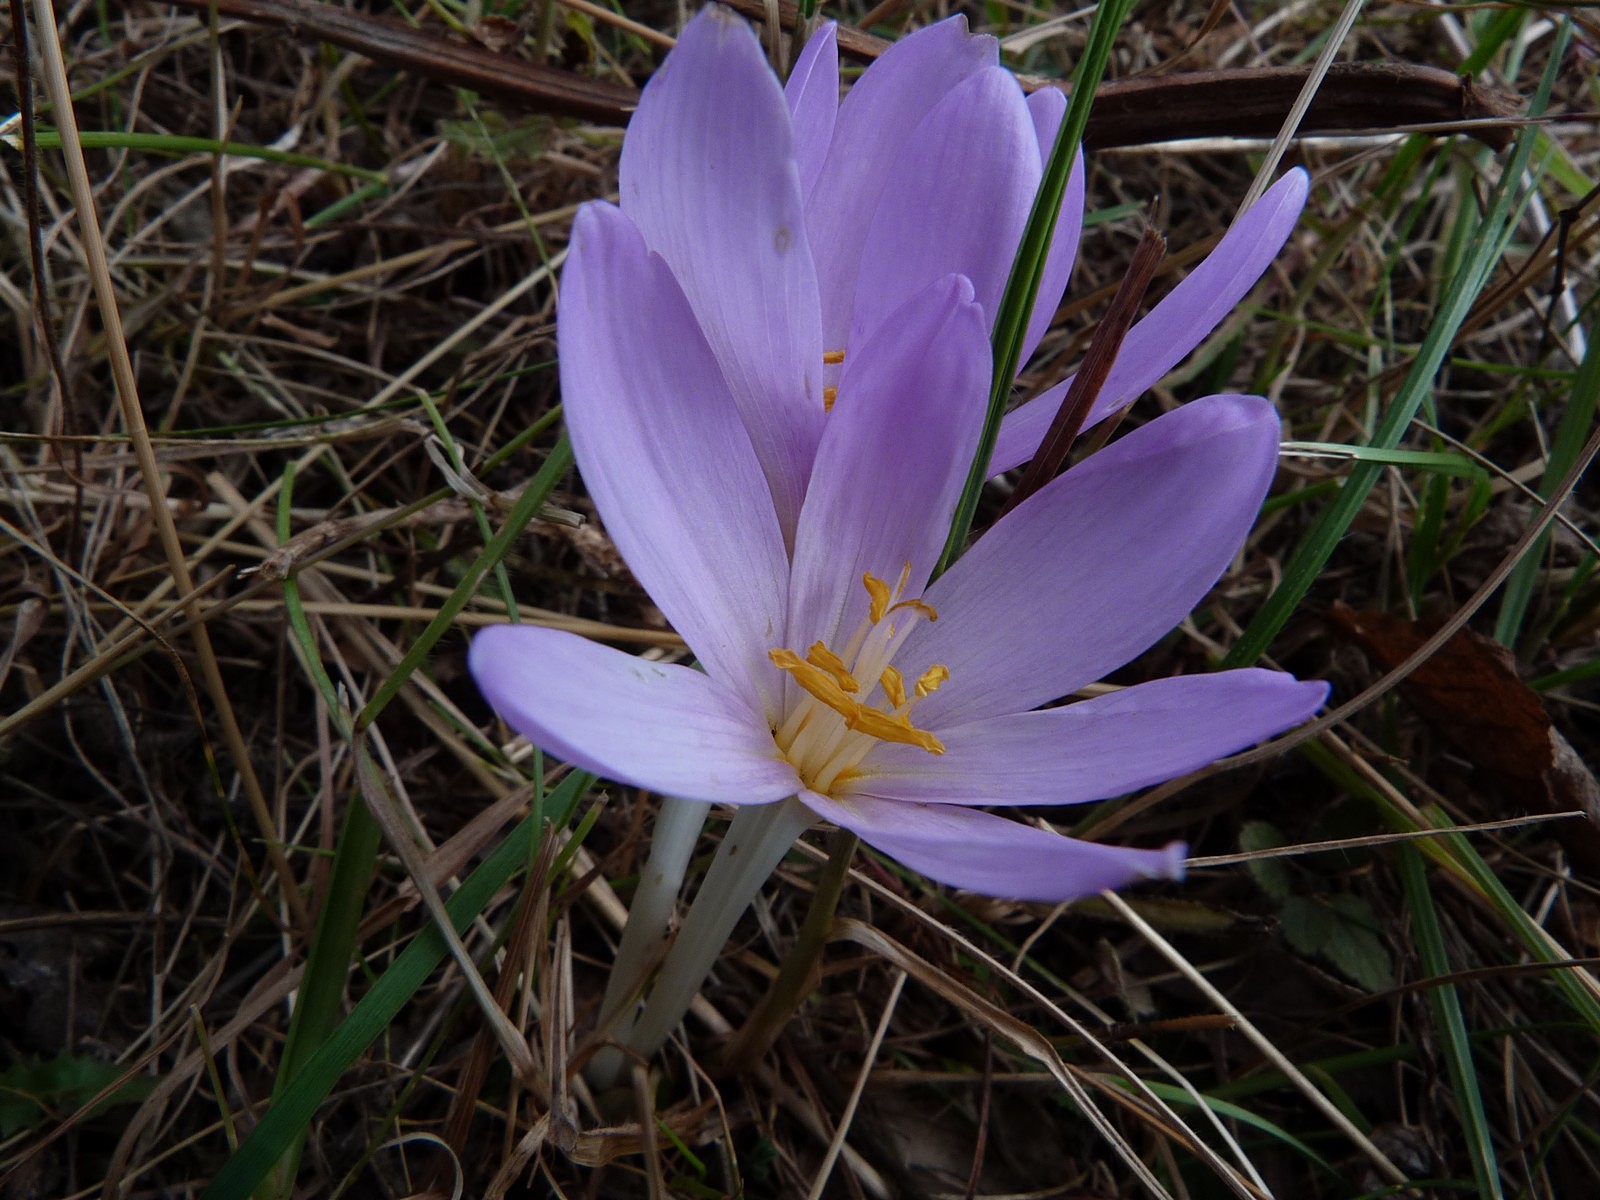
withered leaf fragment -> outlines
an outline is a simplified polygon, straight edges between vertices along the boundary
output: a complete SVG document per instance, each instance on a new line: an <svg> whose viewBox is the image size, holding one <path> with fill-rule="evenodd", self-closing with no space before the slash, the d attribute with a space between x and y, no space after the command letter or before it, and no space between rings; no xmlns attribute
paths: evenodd
<svg viewBox="0 0 1600 1200"><path fill-rule="evenodd" d="M1465 758L1491 778L1511 802L1536 812L1584 812L1589 820L1562 822L1558 833L1573 858L1591 872L1600 868L1600 784L1563 735L1554 727L1540 697L1520 679L1508 650L1471 629L1463 629L1398 685L1402 696ZM1360 612L1338 603L1329 612L1330 622L1382 669L1392 669L1407 659L1439 629L1439 620L1412 621L1386 613Z"/></svg>

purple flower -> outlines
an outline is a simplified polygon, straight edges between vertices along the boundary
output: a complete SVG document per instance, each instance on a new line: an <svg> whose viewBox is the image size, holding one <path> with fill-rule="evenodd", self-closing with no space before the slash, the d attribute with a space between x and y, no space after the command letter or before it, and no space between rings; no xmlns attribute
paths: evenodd
<svg viewBox="0 0 1600 1200"><path fill-rule="evenodd" d="M950 273L965 275L991 324L1065 107L1063 93L1047 87L1026 98L1012 75L999 66L996 39L969 35L960 16L925 28L889 47L840 101L838 56L833 25L824 26L805 47L785 88L779 88L749 27L725 9L709 7L696 16L645 89L623 146L620 197L622 211L676 276L748 428L790 546L839 369L883 321L924 288ZM1092 424L1131 402L1180 362L1246 295L1283 244L1306 198L1305 173L1294 170L1234 225L1213 252L1132 330L1088 420ZM1075 258L1084 205L1081 163L1069 182L1021 360L1027 362L1060 302ZM1009 414L991 465L997 473L1033 457L1070 380Z"/></svg>
<svg viewBox="0 0 1600 1200"><path fill-rule="evenodd" d="M979 436L991 373L988 331L1064 102L1053 90L1025 100L988 40L946 21L897 43L838 104L838 65L831 27L809 43L784 94L746 26L719 8L697 16L645 92L623 150L621 207L588 204L576 219L560 304L561 380L567 423L588 489L619 550L705 670L648 662L555 630L502 626L477 635L471 669L496 711L534 742L598 774L674 796L734 804L800 803L937 880L1002 896L1056 900L1181 871L1183 848L1129 850L1076 841L971 807L1076 803L1118 794L1185 772L1300 722L1321 706L1327 687L1261 669L1168 679L1037 712L1131 659L1181 621L1240 547L1274 473L1279 423L1259 397L1217 396L1194 402L1114 442L1019 505L936 582L928 583ZM1131 332L1093 416L1106 416L1164 374L1236 304L1280 246L1304 199L1304 176L1290 175L1237 225L1214 253ZM1036 343L1065 286L1081 221L1081 182L1070 188L1028 345ZM1030 457L1062 393L1056 388L1007 419L996 471Z"/></svg>
<svg viewBox="0 0 1600 1200"><path fill-rule="evenodd" d="M1123 793L1199 766L1304 720L1322 704L1327 687L1256 669L1161 680L1066 706L1031 712L1122 665L1171 629L1213 585L1242 543L1275 471L1279 425L1268 402L1250 396L1214 396L1188 404L1113 442L1018 506L934 583L927 583L980 433L990 374L986 313L966 277L947 274L920 288L851 351L840 369L837 404L820 430L789 549L761 456L715 340L676 274L622 211L597 203L580 210L563 279L559 330L565 415L586 485L610 533L635 574L702 663L705 671L646 661L557 630L507 625L481 631L470 648L473 675L504 720L544 748L601 775L668 794L731 804L768 804L791 797L937 881L1009 897L1057 900L1180 871L1184 848L1126 849L1080 842L969 807L1076 803ZM775 309L773 361L748 360L773 379L788 325Z"/></svg>

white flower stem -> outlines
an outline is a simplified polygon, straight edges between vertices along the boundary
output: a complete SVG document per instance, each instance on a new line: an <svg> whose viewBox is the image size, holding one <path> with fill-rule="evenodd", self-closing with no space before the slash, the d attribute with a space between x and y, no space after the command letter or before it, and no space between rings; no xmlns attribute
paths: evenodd
<svg viewBox="0 0 1600 1200"><path fill-rule="evenodd" d="M816 822L815 815L795 799L778 803L743 807L737 812L661 968L642 1014L630 1029L616 1037L621 1046L607 1046L594 1056L587 1073L592 1086L604 1088L616 1085L622 1079L630 1054L648 1058L658 1051L681 1020L721 952L736 923L799 834Z"/></svg>
<svg viewBox="0 0 1600 1200"><path fill-rule="evenodd" d="M636 889L599 1012L598 1027L603 1036L625 1035L629 1022L618 1023L619 1016L640 997L649 971L654 967L666 945L672 914L690 859L711 805L706 802L664 796L653 831L647 862Z"/></svg>

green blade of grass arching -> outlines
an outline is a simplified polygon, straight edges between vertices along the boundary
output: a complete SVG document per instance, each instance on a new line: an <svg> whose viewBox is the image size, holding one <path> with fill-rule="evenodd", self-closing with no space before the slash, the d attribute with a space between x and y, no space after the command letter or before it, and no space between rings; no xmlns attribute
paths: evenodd
<svg viewBox="0 0 1600 1200"><path fill-rule="evenodd" d="M1083 53L1073 77L1068 105L1047 163L995 319L993 337L993 375L987 413L979 444L951 524L951 531L933 575L941 574L960 554L969 536L1018 367L1022 348L1066 186L1081 143L1096 90L1104 74L1119 31L1132 6L1132 0L1103 0L1096 9Z"/></svg>
<svg viewBox="0 0 1600 1200"><path fill-rule="evenodd" d="M376 866L381 832L358 794L350 799L335 848L328 888L319 912L273 1086L273 1102L277 1101L337 1024L366 895ZM284 600L290 628L304 666L320 694L341 739L348 739L349 730L335 685L324 668L295 578L283 580ZM291 1196L306 1133L303 1128L285 1143L264 1191L268 1195ZM280 545L291 537L290 516L295 477L290 463L278 498L277 533Z"/></svg>
<svg viewBox="0 0 1600 1200"><path fill-rule="evenodd" d="M466 478L467 470L462 454L434 400L425 392L419 397L451 468L459 477ZM518 621L515 599L503 561L496 561L492 568L497 588L511 624ZM463 493L472 514L485 544L493 540L493 532L481 501L471 493Z"/></svg>
<svg viewBox="0 0 1600 1200"><path fill-rule="evenodd" d="M1281 443L1280 452L1286 455L1310 458L1336 459L1378 464L1411 467L1443 477L1461 477L1474 480L1488 477L1486 469L1464 454L1452 451L1387 449L1341 443L1291 441Z"/></svg>
<svg viewBox="0 0 1600 1200"><path fill-rule="evenodd" d="M1537 691L1543 692L1554 688L1582 682L1600 677L1600 658L1591 658L1575 666L1546 675L1531 682L1530 687Z"/></svg>
<svg viewBox="0 0 1600 1200"><path fill-rule="evenodd" d="M1600 1036L1600 987L1592 989L1581 980L1589 977L1583 968L1567 969L1571 956L1558 950L1547 931L1528 914L1464 834L1450 834L1429 840L1419 848L1467 879L1483 896L1500 917L1520 948L1531 958L1552 967L1551 981L1564 995L1572 1009L1592 1035ZM1448 829L1453 823L1441 809L1431 806L1422 811L1435 828ZM1413 825L1403 819L1390 821L1397 829Z"/></svg>
<svg viewBox="0 0 1600 1200"><path fill-rule="evenodd" d="M1411 369L1370 440L1373 448L1395 450L1426 397L1457 333L1500 258L1513 231L1519 188L1529 167L1536 140L1532 129L1524 129L1468 244L1460 267L1447 286L1437 315ZM1360 462L1352 470L1341 491L1293 553L1285 569L1282 581L1221 663L1223 668L1245 667L1255 662L1292 616L1367 499L1385 467L1375 462ZM1529 107L1530 118L1543 114L1570 36L1570 23L1563 23L1551 51L1550 64Z"/></svg>
<svg viewBox="0 0 1600 1200"><path fill-rule="evenodd" d="M460 584L444 602L435 616L418 636L395 669L360 712L355 723L357 734L372 723L431 652L438 641L453 625L456 617L465 606L485 574L504 557L573 463L570 441L564 432L542 466L518 497L505 523L468 567Z"/></svg>
<svg viewBox="0 0 1600 1200"><path fill-rule="evenodd" d="M1500 1200L1503 1196L1492 1131L1485 1109L1458 991L1453 983L1441 983L1429 990L1428 998L1442 1047L1480 1200ZM1425 869L1423 855L1414 845L1402 844L1395 846L1416 948L1424 971L1435 979L1449 975L1452 969Z"/></svg>
<svg viewBox="0 0 1600 1200"><path fill-rule="evenodd" d="M1254 1129L1268 1136L1333 1176L1337 1174L1331 1164L1307 1144L1272 1121L1240 1105L1200 1092L1201 1101L1217 1115ZM1193 1108L1197 1105L1193 1096L1184 1089L1173 1084L1150 1080L1142 1083L1163 1100L1175 1107Z"/></svg>
<svg viewBox="0 0 1600 1200"><path fill-rule="evenodd" d="M1443 552L1445 523L1454 493L1446 476L1435 475L1426 480L1418 492L1417 514L1413 535L1405 553L1406 587L1413 609L1420 609L1426 594L1427 583L1446 560Z"/></svg>
<svg viewBox="0 0 1600 1200"><path fill-rule="evenodd" d="M245 1200L280 1159L285 1148L302 1135L319 1105L359 1056L393 1020L449 953L442 935L430 924L424 926L338 1027L310 1057L292 1082L278 1095L264 1117L203 1193L203 1200ZM445 905L456 931L463 933L499 890L530 862L540 826L532 815L519 824L463 882ZM547 806L565 818L594 778L579 771L566 779L549 794Z"/></svg>
<svg viewBox="0 0 1600 1200"><path fill-rule="evenodd" d="M1600 329L1598 324L1588 329L1588 343L1582 362L1572 378L1566 404L1538 491L1541 498L1550 502L1551 491L1573 467L1591 428L1600 399L1600 345L1596 345ZM1529 549L1527 556L1517 565L1507 582L1494 632L1497 641L1509 646L1517 641L1539 580L1542 557L1553 531L1547 530Z"/></svg>

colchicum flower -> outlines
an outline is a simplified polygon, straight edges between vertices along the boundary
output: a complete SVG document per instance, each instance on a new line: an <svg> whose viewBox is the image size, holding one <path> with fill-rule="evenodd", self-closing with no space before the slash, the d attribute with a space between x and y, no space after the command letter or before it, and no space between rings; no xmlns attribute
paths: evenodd
<svg viewBox="0 0 1600 1200"><path fill-rule="evenodd" d="M1182 870L1183 846L1132 850L1077 841L975 808L1076 803L1125 793L1198 767L1305 720L1324 702L1327 686L1256 668L1160 680L1059 707L1040 709L1123 665L1173 628L1209 590L1242 544L1275 471L1280 425L1266 400L1233 394L1196 400L1111 443L1018 505L937 580L929 581L980 436L990 379L989 324L1061 105L1027 100L995 62L994 44L949 21L898 43L836 107L837 63L829 30L809 44L784 97L747 26L711 8L695 19L645 92L623 151L621 208L593 202L578 212L559 299L560 372L566 421L589 493L619 551L705 670L650 662L554 629L501 625L474 638L470 667L504 721L542 747L600 775L669 795L744 806L796 801L937 881L1017 899L1060 900ZM1257 278L1298 212L1304 177L1290 177L1249 214L1199 269L1131 333L1094 415L1107 414L1168 370ZM1012 234L981 228L998 189L998 211L1021 210ZM1027 458L1026 434L1013 433L998 470ZM944 238L946 213L975 214ZM1028 429L1026 407L1007 426Z"/></svg>
<svg viewBox="0 0 1600 1200"><path fill-rule="evenodd" d="M925 28L890 46L839 101L840 73L834 26L820 28L799 57L786 88L779 88L749 27L725 9L710 7L693 19L645 89L624 141L620 172L620 209L672 271L710 345L749 431L789 545L842 363L889 315L946 273L964 275L991 326L1066 104L1062 91L1049 86L1025 97L1014 77L1000 66L996 39L969 35L960 16ZM1297 169L1284 177L1230 229L1212 253L1132 328L1087 420L1091 425L1130 403L1185 358L1246 295L1280 250L1304 204L1307 177ZM1020 361L1032 355L1060 302L1075 258L1084 207L1081 162L1069 181ZM1071 381L1067 380L1007 415L990 467L998 474L1032 458Z"/></svg>

